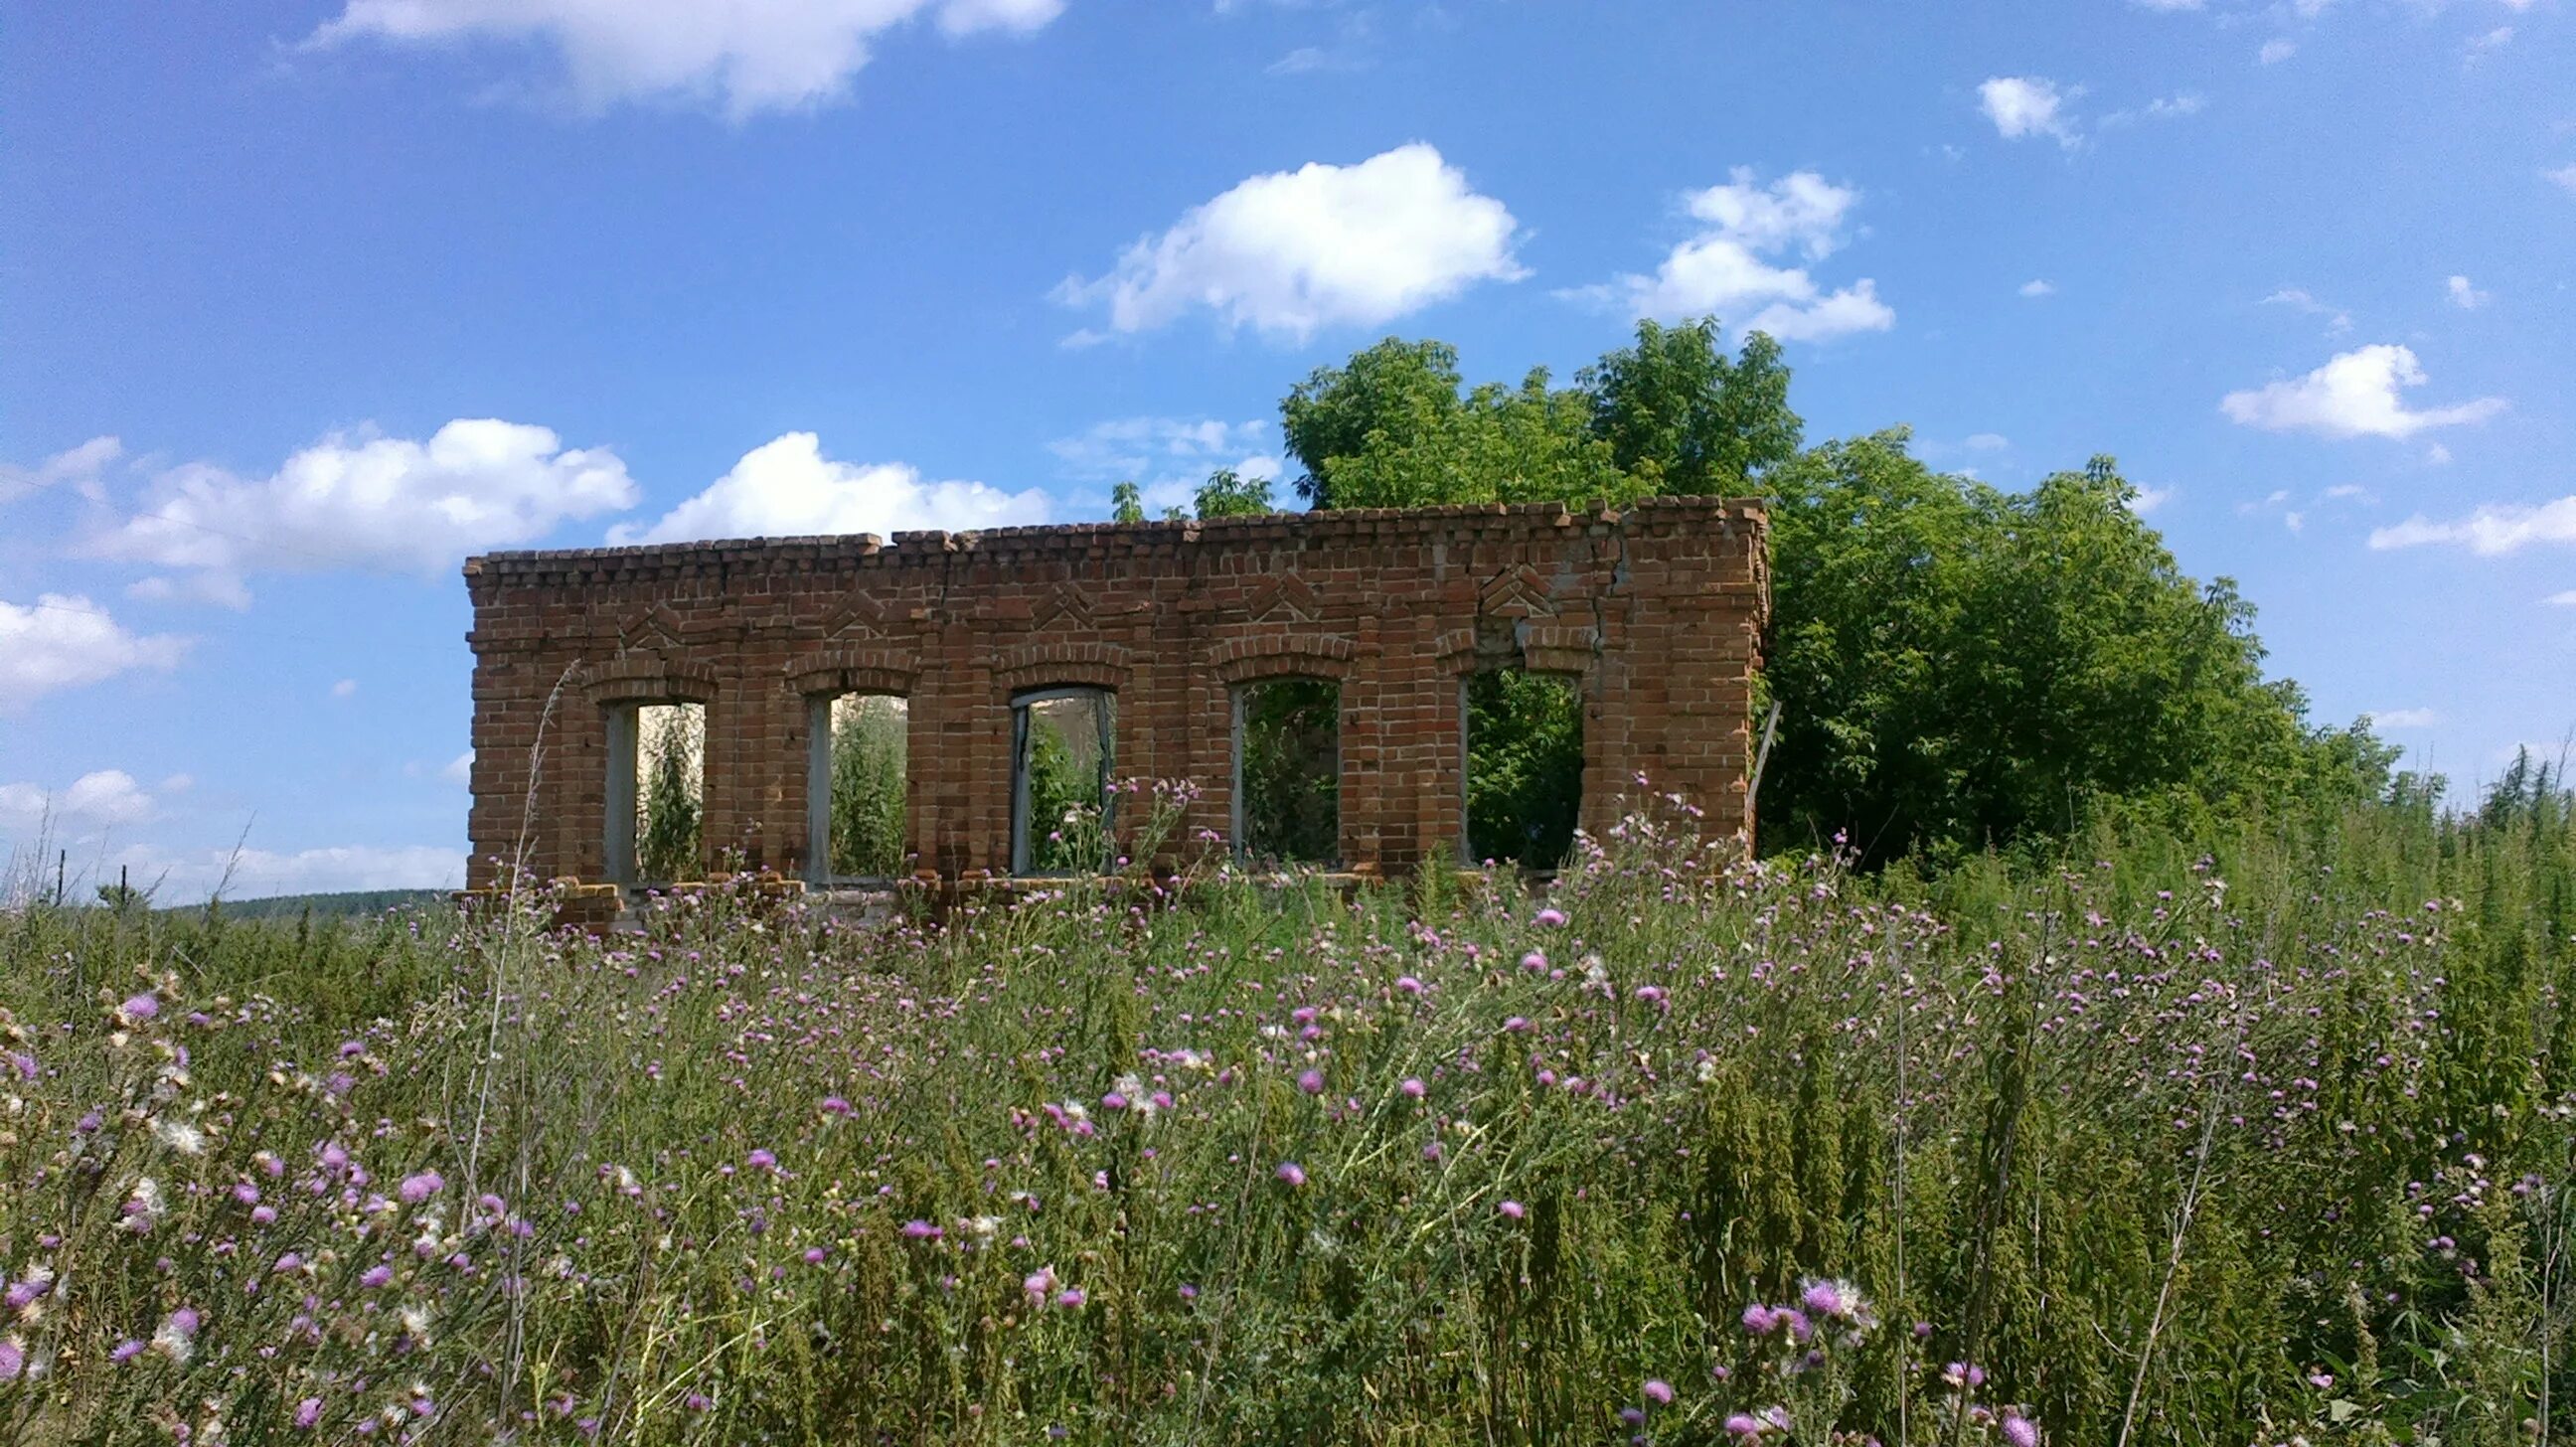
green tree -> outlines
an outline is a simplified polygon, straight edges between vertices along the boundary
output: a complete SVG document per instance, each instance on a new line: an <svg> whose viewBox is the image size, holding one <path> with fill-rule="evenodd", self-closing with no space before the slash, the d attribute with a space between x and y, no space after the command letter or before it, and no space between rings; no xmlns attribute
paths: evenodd
<svg viewBox="0 0 2576 1447"><path fill-rule="evenodd" d="M2071 829L2110 800L2136 804L2196 800L2222 807L2364 797L2384 789L2393 755L2358 725L2348 730L2311 729L2296 685L2264 680L2251 608L2224 578L2204 587L2188 577L2132 506L2136 494L2107 457L2017 494L1933 471L1911 455L1903 430L1821 446L1773 470L1773 622L1765 679L1782 715L1758 802L1767 839L1800 848L1841 835L1872 859L1923 848L1948 854Z"/></svg>
<svg viewBox="0 0 2576 1447"><path fill-rule="evenodd" d="M1728 358L1717 321L1707 318L1667 328L1649 319L1639 322L1634 346L1609 353L1579 377L1591 400L1590 432L1609 448L1609 462L1649 495L1707 495L1731 493L1795 456L1801 443L1802 423L1788 405L1789 372L1776 342L1758 331L1747 338L1737 358Z"/></svg>
<svg viewBox="0 0 2576 1447"><path fill-rule="evenodd" d="M1218 469L1196 491L1193 501L1195 515L1201 519L1263 515L1278 511L1272 501L1270 484L1266 479L1240 476L1234 469Z"/></svg>

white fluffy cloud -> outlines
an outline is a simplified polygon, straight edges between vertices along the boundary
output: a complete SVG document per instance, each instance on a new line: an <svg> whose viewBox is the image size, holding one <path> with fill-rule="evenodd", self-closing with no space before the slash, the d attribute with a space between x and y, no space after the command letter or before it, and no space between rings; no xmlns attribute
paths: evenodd
<svg viewBox="0 0 2576 1447"><path fill-rule="evenodd" d="M2462 309L2473 310L2481 307L2491 300L2491 293L2475 288L2467 277L2460 275L2451 275L2446 282L2446 295L2452 304Z"/></svg>
<svg viewBox="0 0 2576 1447"><path fill-rule="evenodd" d="M2268 66L2282 62L2296 54L2298 47L2295 41L2285 38L2273 38L2265 42L2258 50L2258 63Z"/></svg>
<svg viewBox="0 0 2576 1447"><path fill-rule="evenodd" d="M2373 531L2368 543L2375 550L2434 544L2464 545L2480 555L2502 555L2539 543L2576 544L2576 494L2539 504L2485 504L2464 517L2440 522L2417 515L2395 525Z"/></svg>
<svg viewBox="0 0 2576 1447"><path fill-rule="evenodd" d="M2564 167L2542 172L2545 178L2564 188L2572 194L2576 194L2576 164L2571 164Z"/></svg>
<svg viewBox="0 0 2576 1447"><path fill-rule="evenodd" d="M36 490L68 486L80 496L95 502L105 500L104 471L124 455L121 441L113 436L99 436L50 457L33 469L0 464L0 502L7 502Z"/></svg>
<svg viewBox="0 0 2576 1447"><path fill-rule="evenodd" d="M48 823L64 828L108 826L139 822L155 812L152 797L125 771L109 769L87 773L58 791L31 783L0 784L0 826L22 831Z"/></svg>
<svg viewBox="0 0 2576 1447"><path fill-rule="evenodd" d="M140 636L126 629L85 596L48 593L29 606L0 601L0 713L16 712L47 693L96 683L133 669L173 669L188 645L187 639L168 635Z"/></svg>
<svg viewBox="0 0 2576 1447"><path fill-rule="evenodd" d="M2274 431L2308 430L2332 437L2376 436L2401 439L2432 428L2480 423L2508 406L2503 398L2489 397L2422 411L2408 411L2399 389L2423 384L2428 379L2412 350L2402 345L2376 344L2339 354L2304 376L2227 394L2220 403L2224 414L2241 424Z"/></svg>
<svg viewBox="0 0 2576 1447"><path fill-rule="evenodd" d="M2405 730L2431 727L2439 722L2441 717L2437 711L2429 708L2403 708L2374 711L2366 716L2375 728Z"/></svg>
<svg viewBox="0 0 2576 1447"><path fill-rule="evenodd" d="M1687 194L1687 209L1706 229L1672 249L1653 276L1625 275L1612 286L1587 288L1571 295L1620 299L1639 316L1667 319L1715 314L1742 331L1762 330L1782 340L1815 340L1892 327L1895 313L1877 298L1871 278L1828 293L1802 267L1775 264L1791 253L1809 262L1822 260L1842 246L1849 216L1861 197L1856 189L1831 184L1812 171L1796 172L1763 186L1749 167L1737 167L1728 183Z"/></svg>
<svg viewBox="0 0 2576 1447"><path fill-rule="evenodd" d="M2543 600L2547 605L2576 608L2576 589L2570 589L2549 596Z"/></svg>
<svg viewBox="0 0 2576 1447"><path fill-rule="evenodd" d="M607 449L569 449L547 428L488 419L451 421L424 442L369 434L335 434L292 455L269 477L244 477L209 463L190 463L157 475L144 510L85 544L91 554L183 571L185 581L146 580L143 595L247 601L240 580L249 572L354 567L433 574L451 568L472 552L535 542L561 523L632 507L638 492L622 461Z"/></svg>
<svg viewBox="0 0 2576 1447"><path fill-rule="evenodd" d="M1980 108L2006 140L2049 135L2068 148L2077 144L2079 139L2072 117L2063 108L2080 90L2062 91L2054 82L2040 77L1992 77L1978 87Z"/></svg>
<svg viewBox="0 0 2576 1447"><path fill-rule="evenodd" d="M1526 274L1512 253L1518 225L1501 201L1478 193L1431 145L1415 142L1347 166L1318 163L1250 178L1187 213L1165 232L1140 239L1101 278L1070 278L1056 291L1057 300L1076 307L1105 306L1109 331L1129 334L1164 326L1194 308L1206 307L1233 328L1248 325L1267 335L1302 340L1326 325L1377 326L1457 295L1478 282L1517 280ZM1072 340L1097 340L1099 334L1085 330Z"/></svg>
<svg viewBox="0 0 2576 1447"><path fill-rule="evenodd" d="M955 531L1046 522L1050 504L1043 490L1006 493L977 481L925 481L916 469L901 463L853 464L824 457L816 433L792 431L745 454L727 474L650 526L622 523L608 533L611 544L942 529Z"/></svg>
<svg viewBox="0 0 2576 1447"><path fill-rule="evenodd" d="M2022 297L2034 299L2044 298L2054 294L2057 289L2054 284L2044 279L2033 279L2021 285L2018 291Z"/></svg>
<svg viewBox="0 0 2576 1447"><path fill-rule="evenodd" d="M545 41L560 52L575 96L592 108L623 99L664 96L714 99L736 119L764 111L808 107L840 98L881 33L926 15L951 37L990 31L1027 33L1044 26L1061 12L1064 0L347 0L342 13L315 31L309 43L322 48L361 38L428 45L468 38Z"/></svg>

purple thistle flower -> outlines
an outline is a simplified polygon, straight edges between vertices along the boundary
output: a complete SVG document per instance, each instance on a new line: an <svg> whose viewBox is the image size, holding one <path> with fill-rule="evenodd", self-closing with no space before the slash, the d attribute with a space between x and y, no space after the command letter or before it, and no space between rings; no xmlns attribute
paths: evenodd
<svg viewBox="0 0 2576 1447"><path fill-rule="evenodd" d="M1657 1405L1669 1405L1674 1399L1674 1390L1670 1384L1660 1379L1649 1379L1643 1384L1642 1394L1647 1400Z"/></svg>
<svg viewBox="0 0 2576 1447"><path fill-rule="evenodd" d="M1740 1412L1728 1416L1723 1424L1726 1431L1739 1438L1750 1438L1759 1434L1763 1426L1750 1415Z"/></svg>
<svg viewBox="0 0 2576 1447"><path fill-rule="evenodd" d="M427 1170L406 1177L398 1184L397 1195L406 1204L419 1205L441 1190L445 1184L442 1176L434 1170Z"/></svg>
<svg viewBox="0 0 2576 1447"><path fill-rule="evenodd" d="M1280 1163L1276 1169L1275 1174L1278 1179L1292 1188L1303 1187L1307 1182L1307 1174L1299 1164L1293 1161Z"/></svg>
<svg viewBox="0 0 2576 1447"><path fill-rule="evenodd" d="M1058 1307L1068 1309L1078 1309L1084 1305L1087 1299L1084 1292L1078 1288L1067 1288L1056 1294L1055 1303Z"/></svg>
<svg viewBox="0 0 2576 1447"><path fill-rule="evenodd" d="M2000 1430L2002 1439L2010 1447L2037 1447L2040 1439L2036 1425L2018 1413L2007 1413L2002 1420Z"/></svg>
<svg viewBox="0 0 2576 1447"><path fill-rule="evenodd" d="M110 1350L109 1359L111 1363L120 1364L131 1360L145 1349L145 1343L138 1339L127 1338Z"/></svg>
<svg viewBox="0 0 2576 1447"><path fill-rule="evenodd" d="M1506 1199L1498 1204L1497 1209L1499 1214L1513 1221L1523 1220L1526 1210L1521 1203L1516 1200Z"/></svg>
<svg viewBox="0 0 2576 1447"><path fill-rule="evenodd" d="M1399 1086L1400 1092L1410 1098L1418 1100L1424 1098L1427 1088L1422 1080L1417 1077L1407 1077Z"/></svg>
<svg viewBox="0 0 2576 1447"><path fill-rule="evenodd" d="M1540 927L1549 928L1561 927L1567 923L1567 915L1550 905L1538 911L1534 918L1534 923Z"/></svg>
<svg viewBox="0 0 2576 1447"><path fill-rule="evenodd" d="M900 1229L900 1234L909 1239L922 1240L939 1239L943 1234L942 1229L925 1220L915 1219L906 1222Z"/></svg>
<svg viewBox="0 0 2576 1447"><path fill-rule="evenodd" d="M1314 1095L1322 1093L1326 1083L1320 1070L1310 1068L1299 1075L1296 1082L1303 1093Z"/></svg>
<svg viewBox="0 0 2576 1447"><path fill-rule="evenodd" d="M1398 977L1396 988L1403 993L1414 996L1419 996L1424 993L1425 986L1418 978L1408 975Z"/></svg>
<svg viewBox="0 0 2576 1447"><path fill-rule="evenodd" d="M853 1109L847 1100L837 1095L824 1097L819 1106L826 1114L841 1115L849 1115Z"/></svg>
<svg viewBox="0 0 2576 1447"><path fill-rule="evenodd" d="M293 1425L300 1430L311 1430L317 1425L322 1412L323 1402L320 1397L308 1397L299 1402L293 1414Z"/></svg>
<svg viewBox="0 0 2576 1447"><path fill-rule="evenodd" d="M1130 1103L1124 1094L1113 1090L1104 1094L1100 1102L1104 1109L1114 1111L1125 1111Z"/></svg>
<svg viewBox="0 0 2576 1447"><path fill-rule="evenodd" d="M1852 1293L1842 1282L1829 1280L1812 1280L1805 1285L1800 1302L1808 1312L1825 1318L1838 1319L1851 1314Z"/></svg>
<svg viewBox="0 0 2576 1447"><path fill-rule="evenodd" d="M119 1013L136 1022L153 1020L159 1013L160 1005L156 997L147 991L130 997L119 1006Z"/></svg>
<svg viewBox="0 0 2576 1447"><path fill-rule="evenodd" d="M778 1163L774 1153L765 1148L756 1148L749 1152L746 1158L747 1165L754 1169L775 1170Z"/></svg>
<svg viewBox="0 0 2576 1447"><path fill-rule="evenodd" d="M1759 1303L1747 1305L1741 1316L1741 1323L1747 1333L1757 1336L1769 1335L1777 1326L1777 1317L1770 1307Z"/></svg>
<svg viewBox="0 0 2576 1447"><path fill-rule="evenodd" d="M25 1352L23 1347L15 1338L0 1338L0 1383L15 1381L22 1375L25 1365Z"/></svg>
<svg viewBox="0 0 2576 1447"><path fill-rule="evenodd" d="M381 1263L364 1272L359 1279L361 1287L371 1290L379 1289L390 1283L393 1274L390 1267Z"/></svg>

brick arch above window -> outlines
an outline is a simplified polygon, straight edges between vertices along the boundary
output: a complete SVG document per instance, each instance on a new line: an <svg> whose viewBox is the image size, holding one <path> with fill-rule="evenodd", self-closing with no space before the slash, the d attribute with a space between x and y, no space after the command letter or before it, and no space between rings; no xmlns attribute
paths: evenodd
<svg viewBox="0 0 2576 1447"><path fill-rule="evenodd" d="M717 675L710 666L648 652L627 652L586 667L580 685L591 701L601 704L685 702L704 704L712 700L717 690Z"/></svg>
<svg viewBox="0 0 2576 1447"><path fill-rule="evenodd" d="M1128 652L1118 645L1092 641L1030 643L1004 652L994 663L994 678L1008 692L1014 694L1035 688L1058 686L1087 686L1118 690L1126 684L1129 672Z"/></svg>
<svg viewBox="0 0 2576 1447"><path fill-rule="evenodd" d="M911 647L855 646L817 650L791 659L782 670L792 690L807 696L852 693L910 695L918 672L918 658Z"/></svg>
<svg viewBox="0 0 2576 1447"><path fill-rule="evenodd" d="M1287 634L1231 639L1218 645L1211 658L1212 667L1222 682L1233 686L1266 678L1309 677L1344 681L1352 673L1356 647L1351 639L1339 635Z"/></svg>
<svg viewBox="0 0 2576 1447"><path fill-rule="evenodd" d="M1452 671L1462 675L1499 665L1523 667L1534 672L1583 675L1592 671L1602 650L1599 630L1591 624L1543 623L1521 619L1509 623L1508 633L1498 637L1492 629L1460 628L1447 631L1434 640L1433 653Z"/></svg>

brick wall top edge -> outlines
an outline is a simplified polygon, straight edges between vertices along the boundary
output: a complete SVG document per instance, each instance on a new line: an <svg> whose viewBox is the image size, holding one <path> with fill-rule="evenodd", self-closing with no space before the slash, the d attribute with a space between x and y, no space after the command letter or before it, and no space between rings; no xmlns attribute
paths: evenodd
<svg viewBox="0 0 2576 1447"><path fill-rule="evenodd" d="M897 532L889 547L872 533L712 540L607 548L502 551L468 558L463 569L467 576L550 574L587 563L634 569L790 555L868 557L895 564L949 553L1056 552L1110 544L1135 549L1269 544L1289 538L1346 539L1361 534L1388 541L1408 533L1427 541L1432 534L1467 535L1497 525L1515 532L1562 523L1573 527L1602 519L1600 511L1540 503L1297 512L1201 521L1102 522L996 529L967 533ZM1765 522L1765 500L1751 497L1672 497L1644 499L1612 517L1641 514L1658 523L1696 517Z"/></svg>

